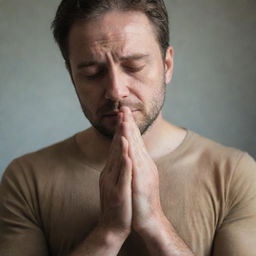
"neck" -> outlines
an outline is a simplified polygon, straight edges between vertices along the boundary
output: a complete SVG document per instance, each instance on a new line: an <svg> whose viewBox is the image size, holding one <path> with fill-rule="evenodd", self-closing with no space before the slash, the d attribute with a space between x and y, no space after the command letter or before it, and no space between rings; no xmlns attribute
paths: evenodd
<svg viewBox="0 0 256 256"><path fill-rule="evenodd" d="M161 112L156 120L142 136L145 146L148 152L152 159L156 161L158 159L177 148L183 140L186 134L186 131L169 123L163 119ZM90 128L82 132L77 135L77 141L81 149L84 153L86 158L94 165L96 169L100 170L104 167L109 151L111 143L111 139L107 138L98 132L94 127L90 127Z"/></svg>
<svg viewBox="0 0 256 256"><path fill-rule="evenodd" d="M143 136L143 140L146 148L148 152L152 159L156 161L160 158L169 153L175 150L182 142L186 135L186 130L182 128L175 126L168 122L163 118L162 113L160 113L158 117L155 121L154 123L149 129Z"/></svg>

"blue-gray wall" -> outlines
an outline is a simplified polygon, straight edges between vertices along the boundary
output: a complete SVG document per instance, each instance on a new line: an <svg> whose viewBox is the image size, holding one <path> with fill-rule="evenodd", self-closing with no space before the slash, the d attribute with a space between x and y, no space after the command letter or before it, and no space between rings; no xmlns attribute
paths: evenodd
<svg viewBox="0 0 256 256"><path fill-rule="evenodd" d="M176 124L190 129L224 144L242 149L256 157L256 42L256 0L170 0L166 2L171 15L171 41L175 49L175 72L173 82L169 85L164 114L166 119ZM51 36L50 25L59 1L55 0L22 0L0 0L0 175L10 161L17 156L30 152L68 137L89 126L83 115L60 54Z"/></svg>

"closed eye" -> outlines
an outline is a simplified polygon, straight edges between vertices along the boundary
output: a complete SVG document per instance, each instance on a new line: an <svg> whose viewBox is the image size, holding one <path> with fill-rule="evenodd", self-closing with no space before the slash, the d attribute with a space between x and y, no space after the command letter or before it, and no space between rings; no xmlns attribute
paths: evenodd
<svg viewBox="0 0 256 256"><path fill-rule="evenodd" d="M145 66L136 67L128 66L124 66L124 69L129 72L132 73L140 72L144 67Z"/></svg>
<svg viewBox="0 0 256 256"><path fill-rule="evenodd" d="M97 72L93 74L89 75L88 73L86 76L86 78L89 80L94 80L100 78L104 76L106 72L106 69L103 68L101 69Z"/></svg>

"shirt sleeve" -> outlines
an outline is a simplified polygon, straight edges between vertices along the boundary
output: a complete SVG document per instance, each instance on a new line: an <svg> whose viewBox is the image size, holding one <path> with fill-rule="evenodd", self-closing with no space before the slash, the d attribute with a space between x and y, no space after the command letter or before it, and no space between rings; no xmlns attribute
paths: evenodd
<svg viewBox="0 0 256 256"><path fill-rule="evenodd" d="M0 256L18 256L22 255L31 256L47 256L48 254L47 244L42 229L36 208L36 192L35 185L33 188L33 177L31 177L22 169L17 160L14 160L7 168L2 178L0 185Z"/></svg>
<svg viewBox="0 0 256 256"><path fill-rule="evenodd" d="M227 207L226 212L226 216L221 226L216 232L213 247L213 256L255 256L256 234L256 161L246 153L244 153L241 158L234 172L230 183L227 187L227 196L226 203Z"/></svg>

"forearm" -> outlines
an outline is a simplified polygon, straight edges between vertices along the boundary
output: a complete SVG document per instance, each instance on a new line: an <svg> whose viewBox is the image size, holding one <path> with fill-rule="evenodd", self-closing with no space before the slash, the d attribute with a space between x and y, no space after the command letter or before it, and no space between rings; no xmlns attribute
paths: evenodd
<svg viewBox="0 0 256 256"><path fill-rule="evenodd" d="M152 223L150 228L146 229L140 231L140 234L146 245L150 255L167 256L195 256L192 252L181 238L180 238L170 222L165 218L159 223L158 222Z"/></svg>
<svg viewBox="0 0 256 256"><path fill-rule="evenodd" d="M119 251L127 236L109 231L100 226L97 226L89 235L70 255L71 256L93 256L97 255L98 256L113 256L117 255Z"/></svg>

